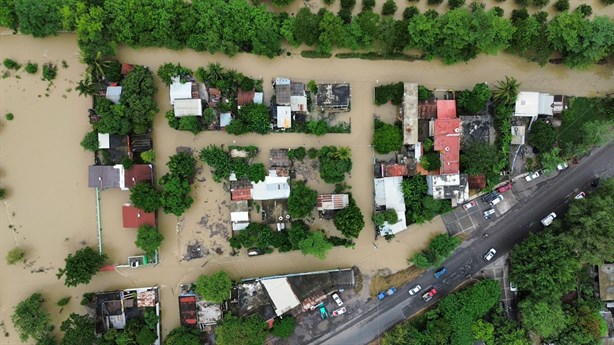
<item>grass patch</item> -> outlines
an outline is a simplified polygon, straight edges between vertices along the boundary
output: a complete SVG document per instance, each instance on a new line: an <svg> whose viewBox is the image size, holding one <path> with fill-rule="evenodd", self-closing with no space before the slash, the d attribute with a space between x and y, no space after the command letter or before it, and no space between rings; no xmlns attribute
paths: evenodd
<svg viewBox="0 0 614 345"><path fill-rule="evenodd" d="M588 121L596 121L607 120L612 113L607 108L603 106L604 99L579 97L570 98L569 104L569 108L562 113L562 124L559 128L559 143L577 143L581 141L582 132L576 130Z"/></svg>
<svg viewBox="0 0 614 345"><path fill-rule="evenodd" d="M330 53L322 53L312 50L304 50L306 51L301 51L301 56L307 58L328 58L332 57L332 54Z"/></svg>
<svg viewBox="0 0 614 345"><path fill-rule="evenodd" d="M378 293L382 291L391 287L398 287L417 278L421 274L425 271L414 266L411 266L405 269L389 275L386 275L379 273L372 278L370 284L370 294L372 297L376 297Z"/></svg>

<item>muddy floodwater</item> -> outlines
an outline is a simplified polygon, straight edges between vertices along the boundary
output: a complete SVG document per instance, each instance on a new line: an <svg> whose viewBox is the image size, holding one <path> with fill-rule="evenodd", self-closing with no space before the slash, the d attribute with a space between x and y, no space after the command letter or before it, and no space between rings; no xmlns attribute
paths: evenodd
<svg viewBox="0 0 614 345"><path fill-rule="evenodd" d="M424 246L430 237L445 230L440 217L424 225L412 226L389 243L382 239L375 241L371 220L373 187L371 167L374 155L370 146L374 113L392 121L395 116L395 107L374 107L373 86L401 80L417 82L429 87L468 88L479 82L493 83L509 74L522 82L522 89L568 94L595 96L612 90L612 65L597 66L585 71L572 71L562 66L539 66L510 55L482 56L466 64L445 66L437 62L413 62L303 59L295 54L273 60L250 55L241 55L231 58L186 50L174 51L163 49L120 49L120 61L148 66L155 72L161 63L171 62L194 68L214 62L264 80L266 101L272 96L271 79L279 75L304 80L351 82L352 91L352 111L346 115L352 124L352 133L317 137L300 134L282 134L231 136L224 133L202 133L196 136L169 128L162 114L170 108L167 88L156 78L158 85L156 101L160 110L154 121L154 146L156 153L156 174L158 178L168 171L165 164L178 147L190 147L196 151L210 144L256 145L262 149L259 160L267 162L269 148L282 147L341 145L351 147L354 164L352 174L346 179L368 223L353 249L334 248L324 261L297 252L248 258L244 253L231 257L227 238L229 234L229 195L222 184L214 183L208 168L201 165L193 190L194 204L182 218L159 213L159 228L166 238L161 249L160 263L156 266L99 273L88 286L67 288L54 276L66 255L86 245L97 247L95 190L87 188L87 166L93 162L92 155L83 151L79 143L90 126L86 115L92 100L78 95L74 89L84 70L78 59L79 53L74 34L63 34L42 40L24 36L0 36L0 59L11 58L22 64L52 62L58 65L58 77L51 84L22 70L0 80L0 186L7 188L8 196L0 210L0 318L4 324L0 337L0 344L20 344L9 318L16 303L36 291L42 291L48 300L46 307L51 313L56 326L72 312L84 312L79 304L83 292L156 285L161 287L164 334L179 324L177 301L178 286L182 283L194 281L197 276L223 269L236 278L357 266L367 275L374 275L380 268L392 272L406 267L406 259ZM111 264L126 263L127 256L139 253L134 244L137 230L121 228L121 205L129 200L129 192L107 189L101 193L103 246ZM17 245L26 250L26 261L9 267L4 259L8 251ZM310 173L307 166L303 175L311 186L321 192L331 192L335 186L320 183L317 172ZM185 260L189 245L199 247L203 258ZM313 225L335 234L330 222L315 220ZM62 309L55 304L61 297L72 296L70 304ZM4 119L7 112L14 113L14 121Z"/></svg>

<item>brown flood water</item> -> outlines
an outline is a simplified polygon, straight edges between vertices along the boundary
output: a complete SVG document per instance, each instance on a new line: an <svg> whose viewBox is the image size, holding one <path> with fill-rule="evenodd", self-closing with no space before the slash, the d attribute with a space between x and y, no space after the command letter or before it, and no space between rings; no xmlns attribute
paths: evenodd
<svg viewBox="0 0 614 345"><path fill-rule="evenodd" d="M157 103L162 112L154 120L154 144L157 155L156 172L158 177L167 172L166 162L179 145L198 149L210 144L257 145L263 150L259 158L266 163L269 148L306 146L341 145L351 146L355 168L347 181L368 222L354 249L334 248L324 261L297 252L249 258L245 255L229 256L229 197L222 184L213 183L208 167L199 172L193 193L195 201L191 209L180 218L159 213L159 228L166 238L161 249L161 261L158 266L99 273L87 287L67 288L54 276L66 255L85 245L97 247L95 191L87 187L87 165L92 162L91 156L78 145L89 126L87 115L90 100L80 96L73 90L85 67L78 62L78 49L73 34L62 34L57 37L40 40L25 36L0 36L0 59L10 57L23 64L30 60L38 63L67 61L69 68L59 68L57 78L47 92L47 83L20 70L18 79L13 76L0 80L0 185L8 189L9 194L0 211L0 317L10 337L0 336L0 344L20 344L9 318L16 303L36 291L44 292L49 301L45 307L52 313L56 326L72 312L84 312L79 304L83 292L142 286L161 285L164 334L179 324L176 296L179 284L194 281L198 275L225 269L235 278L356 266L369 276L382 267L394 271L406 267L406 258L421 248L432 235L445 231L440 217L427 224L411 227L389 243L382 239L377 241L378 249L373 246L372 203L372 118L375 113L392 120L396 109L390 106L376 108L373 104L373 88L376 84L402 80L418 82L430 87L466 88L483 81L492 83L510 74L523 83L522 89L581 95L601 95L612 89L612 66L599 66L583 72L571 71L561 66L540 67L509 55L483 56L466 64L445 66L440 63L348 60L312 60L294 56L272 60L243 54L233 58L190 51L173 51L162 49L121 49L119 57L121 61L149 66L154 72L161 63L172 62L195 68L217 60L225 66L265 81L265 100L273 94L269 80L277 76L320 81L349 81L352 86L352 133L316 137L299 134L249 135L236 137L221 133L204 133L197 135L170 130L162 114L169 109L168 90L158 81ZM135 230L123 230L121 224L121 204L130 200L127 192L107 190L101 196L104 250L109 256L109 263L126 263L127 256L139 253L134 245ZM3 257L17 243L27 251L26 262L9 267ZM182 260L187 245L196 241L209 256L189 261ZM313 178L308 183L321 192L332 191L334 187ZM61 313L55 302L64 296L73 296L72 301ZM335 234L332 224L317 220L313 224ZM3 115L11 111L16 117L8 122Z"/></svg>

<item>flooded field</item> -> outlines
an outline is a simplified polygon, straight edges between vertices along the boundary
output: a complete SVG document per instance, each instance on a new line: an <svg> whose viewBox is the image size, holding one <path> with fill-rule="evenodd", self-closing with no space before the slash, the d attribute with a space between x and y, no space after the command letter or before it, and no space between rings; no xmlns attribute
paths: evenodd
<svg viewBox="0 0 614 345"><path fill-rule="evenodd" d="M10 320L14 304L34 292L42 291L48 299L46 306L53 316L56 326L72 312L83 312L79 303L84 292L141 286L161 285L164 334L179 324L176 296L179 284L192 281L199 275L225 269L235 278L346 267L356 265L369 276L381 268L393 271L406 267L406 258L421 248L430 237L445 230L440 218L421 226L412 226L389 243L381 239L374 244L374 233L371 221L373 185L371 167L374 153L370 147L374 113L393 121L396 109L390 106L377 108L373 104L373 87L378 84L402 80L418 82L429 87L467 88L484 81L492 83L510 74L522 82L522 89L591 96L603 94L611 89L613 75L612 66L598 66L586 71L572 71L562 66L540 67L513 56L483 56L466 64L445 67L441 63L349 60L310 60L294 55L273 60L243 54L233 58L190 51L173 51L162 49L121 49L119 59L125 62L149 66L154 72L161 63L171 62L194 68L214 61L265 81L265 101L272 95L271 78L284 76L305 80L350 82L352 87L351 134L334 134L318 137L296 134L247 135L238 137L216 132L195 135L170 129L162 114L170 108L167 88L158 81L157 103L160 111L154 122L154 147L156 151L156 174L158 178L167 172L165 164L178 147L190 147L197 151L210 144L256 145L262 149L259 160L267 162L269 148L282 147L341 145L351 147L354 164L352 174L346 179L368 223L354 249L334 248L325 261L296 252L249 258L245 255L231 256L227 240L229 235L229 195L222 184L213 183L209 167L201 167L193 188L194 205L182 218L159 213L159 228L166 238L161 249L160 262L158 266L101 273L87 286L67 288L54 276L66 255L86 244L95 247L97 243L95 191L87 187L87 167L94 160L78 145L89 126L87 115L91 100L80 96L73 90L85 68L78 61L78 50L74 35L64 34L41 40L25 36L0 36L0 60L9 57L23 64L29 61L40 63L53 62L59 65L57 78L52 85L22 71L0 81L0 185L9 191L0 211L0 321L4 322L8 337L0 336L1 344L20 344ZM129 192L106 190L101 193L103 246L111 264L125 263L128 256L137 253L134 243L137 230L121 228L121 205L129 200ZM25 264L7 266L4 256L17 244L27 251ZM184 260L188 246L200 244L203 259ZM335 187L310 178L308 184L321 192L332 191ZM61 313L55 302L66 295L74 297ZM317 220L316 225L332 232L332 224ZM14 113L15 120L7 121L3 116L8 112ZM63 59L68 68L61 67Z"/></svg>

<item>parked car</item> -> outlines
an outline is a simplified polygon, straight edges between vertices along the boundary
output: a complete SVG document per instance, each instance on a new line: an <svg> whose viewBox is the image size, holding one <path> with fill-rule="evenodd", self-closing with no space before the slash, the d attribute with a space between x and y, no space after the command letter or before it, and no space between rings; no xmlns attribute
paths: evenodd
<svg viewBox="0 0 614 345"><path fill-rule="evenodd" d="M536 171L537 172L530 173L529 175L525 176L525 180L528 182L529 182L539 177L540 175L540 173Z"/></svg>
<svg viewBox="0 0 614 345"><path fill-rule="evenodd" d="M343 314L347 312L347 311L346 307L343 307L333 311L333 316L335 316L335 317Z"/></svg>
<svg viewBox="0 0 614 345"><path fill-rule="evenodd" d="M491 208L486 210L483 213L484 218L486 219L490 219L493 214L494 216L495 212L494 208Z"/></svg>
<svg viewBox="0 0 614 345"><path fill-rule="evenodd" d="M581 192L575 196L575 199L581 199L585 198L586 195L585 192L581 191L583 192Z"/></svg>
<svg viewBox="0 0 614 345"><path fill-rule="evenodd" d="M463 205L463 209L468 210L473 207L477 206L477 202L474 200L471 201Z"/></svg>
<svg viewBox="0 0 614 345"><path fill-rule="evenodd" d="M431 300L433 297L433 296L437 294L437 290L435 288L431 288L429 291L422 295L423 300L427 302Z"/></svg>
<svg viewBox="0 0 614 345"><path fill-rule="evenodd" d="M509 286L511 292L516 292L517 290L517 289L516 285L512 282L511 283L510 281Z"/></svg>
<svg viewBox="0 0 614 345"><path fill-rule="evenodd" d="M248 256L256 256L263 255L264 253L263 251L258 248L249 248L248 251Z"/></svg>
<svg viewBox="0 0 614 345"><path fill-rule="evenodd" d="M505 198L501 195L499 195L490 202L491 206L493 206L497 204L503 200Z"/></svg>
<svg viewBox="0 0 614 345"><path fill-rule="evenodd" d="M392 287L387 290L384 290L379 293L378 296L377 295L379 301L383 300L386 296L388 296L392 295L396 292L396 288L394 287Z"/></svg>
<svg viewBox="0 0 614 345"><path fill-rule="evenodd" d="M496 254L496 250L493 248L492 248L484 255L484 259L487 261L490 261Z"/></svg>
<svg viewBox="0 0 614 345"><path fill-rule="evenodd" d="M434 273L434 277L438 279L442 276L447 273L447 270L444 266Z"/></svg>
<svg viewBox="0 0 614 345"><path fill-rule="evenodd" d="M557 170L560 171L565 170L568 166L569 165L565 162L563 163L561 163L557 165Z"/></svg>
<svg viewBox="0 0 614 345"><path fill-rule="evenodd" d="M541 223L545 226L549 226L553 221L556 217L556 214L553 212L548 215L548 216L541 220Z"/></svg>
<svg viewBox="0 0 614 345"><path fill-rule="evenodd" d="M392 295L396 292L396 288L394 287L392 287L388 289L387 294L388 296Z"/></svg>
<svg viewBox="0 0 614 345"><path fill-rule="evenodd" d="M489 203L493 200L499 196L499 192L498 191L494 191L482 197L482 200L487 203Z"/></svg>
<svg viewBox="0 0 614 345"><path fill-rule="evenodd" d="M422 289L420 285L417 285L415 286L409 290L409 294L413 296L414 295L420 291Z"/></svg>
<svg viewBox="0 0 614 345"><path fill-rule="evenodd" d="M343 302L338 295L338 293L337 295L336 293L332 295L332 297L336 304L340 307L343 305Z"/></svg>
<svg viewBox="0 0 614 345"><path fill-rule="evenodd" d="M498 188L497 190L499 193L503 193L507 191L512 189L512 184L510 183L507 184Z"/></svg>
<svg viewBox="0 0 614 345"><path fill-rule="evenodd" d="M326 306L321 306L319 310L320 311L320 315L322 319L326 319L330 316L329 315L325 307Z"/></svg>
<svg viewBox="0 0 614 345"><path fill-rule="evenodd" d="M384 291L386 290L382 291L378 294L377 299L378 297L378 301L379 301L383 300L386 296L386 291Z"/></svg>

